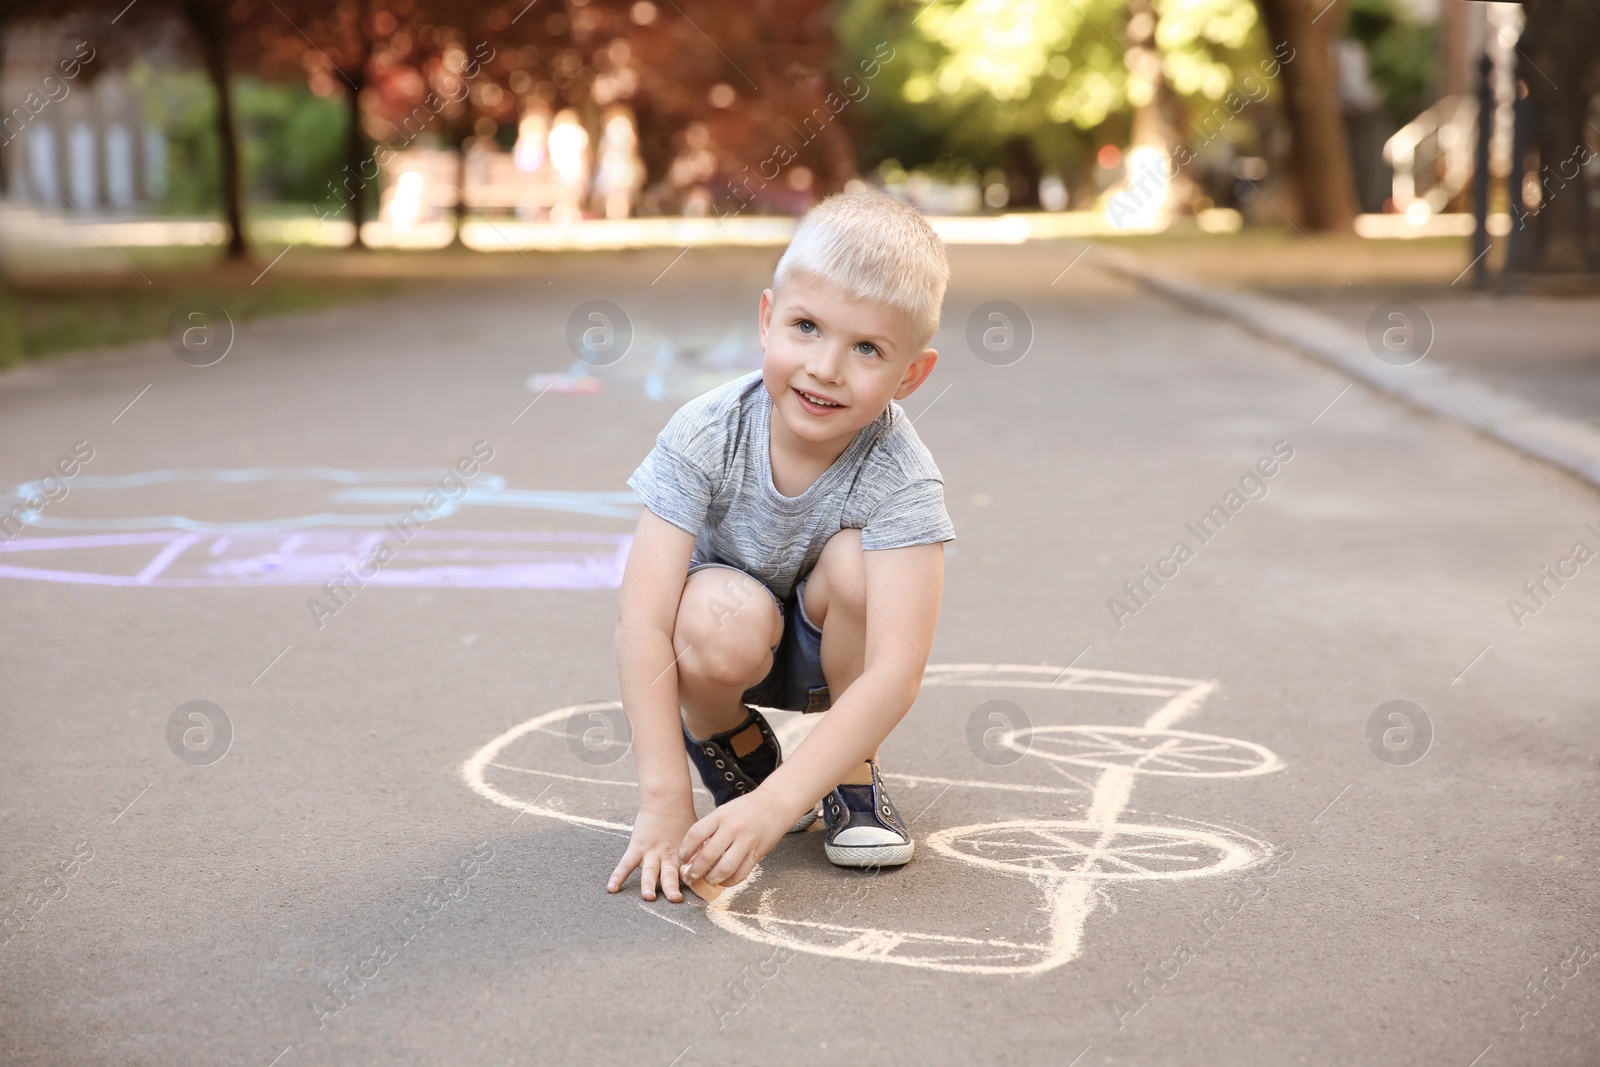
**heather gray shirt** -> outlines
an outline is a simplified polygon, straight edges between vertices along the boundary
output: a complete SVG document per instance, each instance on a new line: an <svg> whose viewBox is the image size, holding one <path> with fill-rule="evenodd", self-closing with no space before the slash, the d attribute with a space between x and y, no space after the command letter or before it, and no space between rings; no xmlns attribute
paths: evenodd
<svg viewBox="0 0 1600 1067"><path fill-rule="evenodd" d="M863 549L878 550L954 540L956 535L944 504L942 475L900 406L892 400L881 417L862 429L835 462L799 497L780 495L772 481L769 447L771 403L759 369L687 401L668 421L652 450L626 482L654 514L697 537L691 561L726 563L752 574L786 602L815 564L828 538L845 527L861 529Z"/></svg>

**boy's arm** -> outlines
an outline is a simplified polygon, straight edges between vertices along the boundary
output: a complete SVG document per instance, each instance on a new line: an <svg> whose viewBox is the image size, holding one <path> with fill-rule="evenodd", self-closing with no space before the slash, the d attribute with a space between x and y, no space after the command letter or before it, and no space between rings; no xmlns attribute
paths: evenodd
<svg viewBox="0 0 1600 1067"><path fill-rule="evenodd" d="M779 827L779 835L872 754L909 710L919 692L937 624L944 569L943 543L864 551L867 607L864 672L832 701L831 709L809 736L749 797L737 800L699 821L684 842L683 855L691 858L692 876L731 886L742 880L776 840L746 845L758 836L720 825L724 812L743 801L763 797L775 811L762 824Z"/></svg>
<svg viewBox="0 0 1600 1067"><path fill-rule="evenodd" d="M629 722L633 754L640 790L640 807L629 846L607 884L613 893L637 866L641 871L641 896L654 901L657 878L671 901L681 900L677 876L677 849L694 816L689 772L680 730L676 660L672 638L695 537L647 509L643 510L627 559L620 592L614 648L622 703Z"/></svg>

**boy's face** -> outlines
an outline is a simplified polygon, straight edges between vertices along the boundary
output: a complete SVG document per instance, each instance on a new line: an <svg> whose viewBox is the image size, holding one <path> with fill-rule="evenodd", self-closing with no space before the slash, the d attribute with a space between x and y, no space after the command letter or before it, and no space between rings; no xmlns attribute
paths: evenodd
<svg viewBox="0 0 1600 1067"><path fill-rule="evenodd" d="M780 289L763 291L760 307L760 338L764 352L763 379L774 408L794 437L820 446L851 438L882 414L891 400L905 399L930 375L938 357L935 348L917 348L918 335L910 316L900 309L849 297L837 284L802 271L792 271ZM836 407L817 407L803 397L802 392L836 403Z"/></svg>

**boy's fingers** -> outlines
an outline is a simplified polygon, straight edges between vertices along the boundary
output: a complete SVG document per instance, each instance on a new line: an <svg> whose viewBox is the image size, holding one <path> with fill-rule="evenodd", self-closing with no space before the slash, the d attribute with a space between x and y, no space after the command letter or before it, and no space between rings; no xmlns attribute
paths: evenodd
<svg viewBox="0 0 1600 1067"><path fill-rule="evenodd" d="M656 886L659 861L653 856L647 856L644 861L641 878L641 895L643 899L653 901L656 895Z"/></svg>
<svg viewBox="0 0 1600 1067"><path fill-rule="evenodd" d="M726 847L726 842L715 836L703 841L692 859L683 866L684 876L691 882L705 878L711 867L717 863Z"/></svg>
<svg viewBox="0 0 1600 1067"><path fill-rule="evenodd" d="M714 813L693 824L686 833L679 849L680 861L686 861L691 858L704 842L713 835L717 827Z"/></svg>
<svg viewBox="0 0 1600 1067"><path fill-rule="evenodd" d="M626 853L612 873L607 885L608 892L616 892L637 866L637 858L630 852Z"/></svg>
<svg viewBox="0 0 1600 1067"><path fill-rule="evenodd" d="M742 863L746 855L744 847L737 843L730 843L716 863L705 876L706 880L715 885L725 885L732 884L728 880L736 871Z"/></svg>
<svg viewBox="0 0 1600 1067"><path fill-rule="evenodd" d="M757 863L757 860L753 853L748 855L733 876L724 883L725 886L737 885L750 875Z"/></svg>
<svg viewBox="0 0 1600 1067"><path fill-rule="evenodd" d="M661 869L661 882L667 897L671 902L682 902L682 897L679 876L679 869L675 863L669 861L663 863Z"/></svg>

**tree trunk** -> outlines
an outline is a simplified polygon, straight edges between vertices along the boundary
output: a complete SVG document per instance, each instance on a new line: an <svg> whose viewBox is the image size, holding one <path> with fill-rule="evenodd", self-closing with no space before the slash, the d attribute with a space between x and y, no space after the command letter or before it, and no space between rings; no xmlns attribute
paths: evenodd
<svg viewBox="0 0 1600 1067"><path fill-rule="evenodd" d="M226 255L229 260L242 260L249 256L243 221L240 159L227 66L228 15L222 5L200 0L185 0L183 7L185 17L200 46L204 63L217 97L216 127L221 153L221 171L223 208L230 234Z"/></svg>
<svg viewBox="0 0 1600 1067"><path fill-rule="evenodd" d="M813 201L835 192L842 191L845 185L856 173L857 161L855 146L850 137L838 122L833 122L823 131L822 144L822 155L825 162L824 172L816 175L810 194Z"/></svg>
<svg viewBox="0 0 1600 1067"><path fill-rule="evenodd" d="M1008 200L1007 205L1009 209L1029 208L1034 209L1039 207L1039 188L1042 170L1031 140L1023 134L1014 134L1003 142L1000 149L1000 163L1007 180Z"/></svg>
<svg viewBox="0 0 1600 1067"><path fill-rule="evenodd" d="M1163 58L1156 43L1159 16L1152 0L1129 0L1125 37L1125 60L1130 72L1130 94L1141 101L1134 106L1131 147L1147 146L1159 149L1169 161L1174 159L1186 125L1183 104L1165 76ZM1171 185L1168 193L1167 210L1175 214L1192 215L1199 195L1198 187L1180 168L1172 167ZM1033 203L1037 205L1037 189L1035 185Z"/></svg>
<svg viewBox="0 0 1600 1067"><path fill-rule="evenodd" d="M1300 208L1300 225L1312 231L1350 231L1357 213L1353 177L1331 44L1340 11L1316 13L1321 0L1257 0L1269 33L1269 43L1280 67L1284 104L1291 131L1290 170Z"/></svg>
<svg viewBox="0 0 1600 1067"><path fill-rule="evenodd" d="M10 134L0 125L0 198L5 197L9 191L8 168L8 143L6 139ZM0 86L4 86L4 63L6 51L7 26L10 12L0 7ZM3 352L0 352L0 360L3 360ZM4 339L0 339L2 345Z"/></svg>
<svg viewBox="0 0 1600 1067"><path fill-rule="evenodd" d="M354 236L349 248L366 249L362 236L362 227L366 220L366 188L368 181L363 171L368 160L361 124L360 92L366 82L364 62L348 79L354 84L347 86L347 128L345 142L344 184L351 195L350 205ZM376 181L375 169L371 180Z"/></svg>
<svg viewBox="0 0 1600 1067"><path fill-rule="evenodd" d="M356 59L349 72L341 72L346 84L347 126L345 141L345 164L344 168L346 189L353 194L350 202L354 236L349 249L366 249L361 229L366 221L366 189L369 181L376 182L377 176L375 163L369 180L365 172L368 159L363 131L360 95L367 83L368 67L373 48L368 30L366 5L362 3L356 7Z"/></svg>
<svg viewBox="0 0 1600 1067"><path fill-rule="evenodd" d="M1592 157L1587 120L1589 97L1600 88L1600 15L1592 0L1528 0L1524 5L1527 20L1519 46L1518 76L1527 87L1533 122L1530 139L1539 156L1540 205L1532 224L1532 272L1569 274L1600 270L1600 254L1594 249L1594 217L1583 164Z"/></svg>
<svg viewBox="0 0 1600 1067"><path fill-rule="evenodd" d="M469 209L466 196L467 174L466 144L472 134L464 119L447 123L447 141L455 148L456 168L455 186L457 197L453 210L454 232L449 248L465 248L462 238L462 231Z"/></svg>

